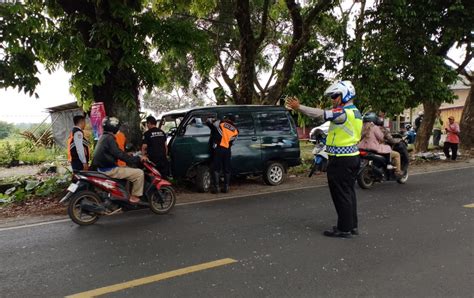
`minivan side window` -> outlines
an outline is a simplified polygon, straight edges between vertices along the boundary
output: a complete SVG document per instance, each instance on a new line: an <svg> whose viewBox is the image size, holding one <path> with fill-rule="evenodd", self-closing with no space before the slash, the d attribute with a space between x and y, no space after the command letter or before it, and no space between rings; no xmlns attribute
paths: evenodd
<svg viewBox="0 0 474 298"><path fill-rule="evenodd" d="M262 131L262 133L267 134L290 134L292 130L291 124L288 117L287 113L283 112L270 112L266 113L258 113L258 119L260 123L260 127Z"/></svg>
<svg viewBox="0 0 474 298"><path fill-rule="evenodd" d="M184 136L201 136L210 135L210 129L206 124L207 119L216 117L208 114L206 115L193 115L187 122L185 127Z"/></svg>
<svg viewBox="0 0 474 298"><path fill-rule="evenodd" d="M237 128L239 131L239 135L241 136L250 135L254 135L255 133L255 126L253 118L251 114L249 113L235 113L231 114L235 117L235 124Z"/></svg>

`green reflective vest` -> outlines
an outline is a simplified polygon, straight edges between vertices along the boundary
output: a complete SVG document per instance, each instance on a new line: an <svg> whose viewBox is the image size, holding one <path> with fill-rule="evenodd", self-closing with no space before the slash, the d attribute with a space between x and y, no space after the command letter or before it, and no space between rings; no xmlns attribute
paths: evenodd
<svg viewBox="0 0 474 298"><path fill-rule="evenodd" d="M357 145L360 141L363 123L362 120L362 116L359 110L353 105L343 107L347 116L345 123L337 124L331 121L326 144L326 150L330 156L355 156L359 155L359 151Z"/></svg>

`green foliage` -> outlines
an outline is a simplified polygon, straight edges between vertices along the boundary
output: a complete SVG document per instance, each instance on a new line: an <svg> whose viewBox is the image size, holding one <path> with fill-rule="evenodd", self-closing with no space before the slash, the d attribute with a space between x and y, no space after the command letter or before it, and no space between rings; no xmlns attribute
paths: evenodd
<svg viewBox="0 0 474 298"><path fill-rule="evenodd" d="M173 6L183 5L188 2L144 1L49 1L27 0L22 3L0 6L0 16L3 20L0 25L1 46L6 54L0 65L0 73L4 74L0 82L0 87L16 87L32 95L39 83L36 62L44 63L49 71L61 65L68 72L72 74L70 90L85 110L89 109L93 100L107 101L106 109L115 104L129 110L138 108L137 96L139 88L143 87L149 90L156 86L168 86L178 84L186 87L193 72L205 74L215 63L204 33L195 26L193 22L185 18L160 14L151 7L160 7L160 2ZM190 4L193 11L197 12L209 6L209 1L196 1Z"/></svg>
<svg viewBox="0 0 474 298"><path fill-rule="evenodd" d="M65 155L64 150L54 148L34 147L31 142L24 141L12 142L9 141L0 143L0 166L13 166L18 165L20 161L25 164L29 165L42 164L40 163L55 161L59 155Z"/></svg>
<svg viewBox="0 0 474 298"><path fill-rule="evenodd" d="M6 142L1 145L0 146L0 165L4 166L8 166L13 164L19 160L20 152L23 146L21 143L16 143L12 145L10 142Z"/></svg>
<svg viewBox="0 0 474 298"><path fill-rule="evenodd" d="M0 204L9 204L15 202L21 202L28 198L35 197L48 197L57 195L63 191L70 182L70 175L55 175L51 176L25 177L15 180L14 186L6 191L2 194L0 194Z"/></svg>
<svg viewBox="0 0 474 298"><path fill-rule="evenodd" d="M53 148L36 148L36 149L29 152L25 151L21 152L18 159L28 165L34 165L41 164L47 162L51 162L56 160L58 156L62 155L66 155L65 154L64 150Z"/></svg>
<svg viewBox="0 0 474 298"><path fill-rule="evenodd" d="M449 49L469 35L474 21L472 11L467 8L473 6L466 1L445 1L441 0L401 1L381 1L375 9L367 11L367 17L364 24L363 33L365 37L359 45L348 49L346 60L350 63L342 70L342 75L353 79L358 95L358 105L364 109L384 110L393 115L400 113L406 108L418 106L422 102L442 103L452 101L453 94L449 87L456 79L456 73L446 65L444 60Z"/></svg>
<svg viewBox="0 0 474 298"><path fill-rule="evenodd" d="M9 137L14 131L14 125L1 121L0 122L0 140Z"/></svg>

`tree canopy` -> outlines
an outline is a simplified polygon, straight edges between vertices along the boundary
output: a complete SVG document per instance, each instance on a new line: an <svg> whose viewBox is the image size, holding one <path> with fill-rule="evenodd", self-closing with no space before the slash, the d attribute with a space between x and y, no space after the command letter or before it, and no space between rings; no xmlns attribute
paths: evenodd
<svg viewBox="0 0 474 298"><path fill-rule="evenodd" d="M71 74L70 89L86 112L93 102L104 102L107 114L117 116L130 127L138 129L140 91L146 90L147 102L159 110L174 106L169 102L182 100L169 94L192 95L211 95L218 104L277 104L283 95L298 95L304 103L313 106L327 104L320 94L333 79L352 79L357 91L357 105L363 110L383 110L394 116L407 108L423 104L428 113L421 139L426 140L432 124L431 116L441 103L454 99L449 87L459 73L469 74L466 68L472 56L473 2L465 0L376 1L296 0L216 0L212 1L200 0L76 0L26 0L21 2L0 5L0 88L14 87L33 96L39 83L38 64L43 63L50 72L61 66ZM456 46L466 49L466 60L447 66L448 51ZM418 149L423 149L426 144L422 142Z"/></svg>

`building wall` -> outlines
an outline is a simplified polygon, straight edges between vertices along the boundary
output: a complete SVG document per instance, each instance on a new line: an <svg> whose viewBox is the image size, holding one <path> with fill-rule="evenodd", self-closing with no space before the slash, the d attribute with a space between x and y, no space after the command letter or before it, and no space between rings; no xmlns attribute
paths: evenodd
<svg viewBox="0 0 474 298"><path fill-rule="evenodd" d="M443 119L444 124L448 123L448 116L455 116L455 121L459 123L461 117L465 102L469 93L469 87L465 87L458 89L453 89L453 93L458 97L451 103L443 103L440 107L441 115L442 121ZM423 107L424 106L420 105L413 109L406 109L401 116L404 117L404 121L412 124L413 126L414 121L418 115L418 112L423 111Z"/></svg>

